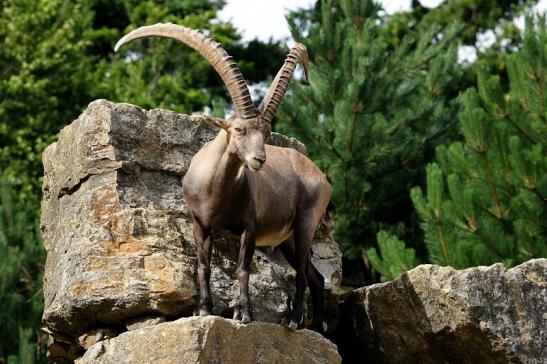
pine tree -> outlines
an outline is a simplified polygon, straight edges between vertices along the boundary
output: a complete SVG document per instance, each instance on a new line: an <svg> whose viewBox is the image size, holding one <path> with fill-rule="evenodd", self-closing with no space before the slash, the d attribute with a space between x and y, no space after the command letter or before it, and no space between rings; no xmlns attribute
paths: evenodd
<svg viewBox="0 0 547 364"><path fill-rule="evenodd" d="M93 67L92 60L84 55L89 42L81 37L85 30L91 27L91 15L80 2L69 2L58 0L7 0L0 3L0 173L11 175L20 187L21 198L37 198L40 188L39 180L42 175L41 154L44 148L53 141L53 137L64 123L71 120L89 98L89 80Z"/></svg>
<svg viewBox="0 0 547 364"><path fill-rule="evenodd" d="M463 24L462 32L459 35L463 44L474 46L477 41L477 35L487 30L491 30L513 20L516 16L520 15L521 11L532 6L538 2L538 0L446 0L441 2L438 6L431 8L426 8L417 1L412 1L412 11L400 13L395 16L408 21L415 20L411 26L424 30L428 29L432 24L443 25L448 25L454 22L458 22ZM400 31L404 32L406 27L399 27Z"/></svg>
<svg viewBox="0 0 547 364"><path fill-rule="evenodd" d="M542 16L533 21L528 18L523 49L509 57L507 66L509 83L509 90L504 90L497 75L491 76L484 69L479 72L478 87L469 89L462 97L463 108L459 115L464 141L437 148L437 162L427 167L427 191L425 197L419 187L412 190L412 199L421 218L430 261L438 264L464 267L502 262L509 267L535 257L547 257L547 160L545 147L547 143L547 46L547 31L546 18Z"/></svg>
<svg viewBox="0 0 547 364"><path fill-rule="evenodd" d="M380 231L377 236L379 255L375 248L369 248L367 251L368 256L374 269L380 273L382 282L394 279L404 272L418 265L418 261L416 257L414 249L406 247L404 242L384 231Z"/></svg>
<svg viewBox="0 0 547 364"><path fill-rule="evenodd" d="M0 177L0 300L2 307L0 314L0 362L8 357L10 362L31 363L35 361L38 347L36 334L41 321L41 316L43 309L41 288L42 284L42 273L44 258L44 252L38 227L36 223L37 211L32 201L24 201L19 199L13 186L5 177Z"/></svg>
<svg viewBox="0 0 547 364"><path fill-rule="evenodd" d="M249 46L238 43L240 36L232 24L216 20L217 11L224 5L224 1L197 0L187 1L145 1L117 0L113 2L99 1L93 5L96 15L110 9L117 9L112 17L101 19L101 35L97 40L97 47L102 50L102 59L98 64L97 73L108 77L97 77L98 82L95 86L101 96L116 101L130 102L146 108L164 108L187 113L203 110L204 107L217 103L228 105L227 98L226 90L218 75L204 58L193 50L174 40L151 38L138 41L127 47L122 48L120 54L113 54L112 47L122 35L140 26L162 22L169 22L203 30L220 43L237 61L243 73L251 83L262 81L274 74L282 62L284 51L277 42L265 43L254 40ZM271 57L280 59L274 64L273 60L256 67L254 62L262 62L266 53ZM113 22L119 16L126 21L119 23Z"/></svg>
<svg viewBox="0 0 547 364"><path fill-rule="evenodd" d="M437 7L427 8L421 5L420 1L414 0L410 11L393 14L386 26L385 39L396 47L405 35L410 31L424 32L432 26L444 26L455 23L460 24L462 29L457 36L463 46L466 46L467 51L475 51L477 56L482 62L482 67L488 67L491 73L500 75L502 84L506 84L506 57L522 47L522 40L521 33L514 21L516 17L527 13L539 0L505 0L501 1L487 0L444 0ZM446 91L457 94L470 87L476 86L477 72L477 62L471 63L466 61L463 76ZM492 38L492 44L487 47L480 43L480 35L489 34Z"/></svg>
<svg viewBox="0 0 547 364"><path fill-rule="evenodd" d="M336 207L337 221L336 234L345 255L358 258L365 248L375 245L377 232L383 228L407 237L412 234L412 208L408 193L409 188L419 183L422 166L433 154L434 147L443 140L455 124L455 113L450 97L442 92L459 74L456 59L456 29L452 27L441 29L435 26L424 33L409 32L398 47L392 48L384 38L386 18L379 16L380 7L371 1L349 0L337 1L325 0L318 3L316 13L298 13L289 18L295 39L307 45L311 61L309 86L292 83L291 96L284 100L277 129L302 140L307 146L309 154L327 174L334 187L333 198Z"/></svg>

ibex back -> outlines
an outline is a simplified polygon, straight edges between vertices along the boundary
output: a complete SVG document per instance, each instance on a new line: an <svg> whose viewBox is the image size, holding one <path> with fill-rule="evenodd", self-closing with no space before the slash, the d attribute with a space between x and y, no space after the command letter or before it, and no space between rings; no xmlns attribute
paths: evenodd
<svg viewBox="0 0 547 364"><path fill-rule="evenodd" d="M235 108L236 114L228 119L224 119L201 115L193 117L218 127L220 131L214 140L208 143L195 155L183 180L183 193L193 218L193 231L198 253L198 275L200 287L199 303L195 311L196 315L211 315L213 305L210 290L210 264L214 237L236 237L240 239L240 250L236 275L240 283L240 301L234 312L234 319L239 319L246 323L253 319L248 289L251 261L256 246L279 246L287 259L296 271L296 292L289 325L293 329L303 327L303 305L305 289L309 284L314 310L314 328L321 332L326 330L324 307L324 279L310 262L310 245L317 226L329 203L331 195L331 187L326 178L316 165L304 155L293 149L264 145L271 132L271 121L284 95L297 64L302 63L307 79L307 52L304 46L297 43L291 50L258 109L253 104L247 85L236 64L220 45L197 31L173 24L157 24L136 29L121 39L115 49L132 40L150 36L159 36L177 39L198 51L216 70L226 85Z"/></svg>

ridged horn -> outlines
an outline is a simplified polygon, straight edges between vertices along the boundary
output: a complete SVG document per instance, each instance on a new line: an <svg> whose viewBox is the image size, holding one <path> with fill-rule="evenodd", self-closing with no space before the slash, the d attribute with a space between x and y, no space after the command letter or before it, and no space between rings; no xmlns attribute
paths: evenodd
<svg viewBox="0 0 547 364"><path fill-rule="evenodd" d="M220 76L227 88L237 113L240 118L247 119L252 118L257 116L257 111L253 104L248 88L247 84L233 58L224 50L220 44L198 31L175 24L167 23L140 27L132 31L120 39L115 46L114 50L117 51L120 47L129 42L136 39L153 36L163 37L175 39L189 46L201 54L213 67Z"/></svg>
<svg viewBox="0 0 547 364"><path fill-rule="evenodd" d="M296 43L288 54L284 64L277 74L268 91L258 108L264 120L271 123L279 105L282 101L287 90L293 73L298 63L302 64L304 70L305 80L308 81L308 56L306 47L302 44Z"/></svg>

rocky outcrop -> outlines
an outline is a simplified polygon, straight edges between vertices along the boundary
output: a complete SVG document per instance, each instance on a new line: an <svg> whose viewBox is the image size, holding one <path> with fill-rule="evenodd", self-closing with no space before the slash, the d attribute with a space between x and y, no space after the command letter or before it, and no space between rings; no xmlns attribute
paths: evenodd
<svg viewBox="0 0 547 364"><path fill-rule="evenodd" d="M295 272L277 250L257 250L253 262L250 290L256 322L246 325L219 317L179 318L190 315L197 295L195 250L187 207L181 193L181 180L194 153L216 134L216 130L190 117L163 110L146 111L134 106L100 100L92 103L78 119L62 130L58 141L46 149L43 158L45 169L42 209L42 234L47 253L44 283L45 308L44 313L45 330L50 334L49 350L51 359L62 362L96 363L215 362L265 362L339 363L340 359L333 344L316 333L305 330L295 332L277 324L288 310ZM547 354L547 259L535 259L509 270L500 264L463 270L424 264L389 282L352 291L343 303L337 332L333 333L346 363L541 363ZM312 262L325 277L329 327L335 328L338 320L338 298L341 280L341 254L330 233L333 226L332 215L322 222L314 239ZM238 298L239 284L232 277L237 261L238 241L218 240L215 244L211 281L215 314L230 317ZM274 133L271 143L304 151L302 143Z"/></svg>
<svg viewBox="0 0 547 364"><path fill-rule="evenodd" d="M543 363L547 355L547 259L535 259L508 270L501 264L458 271L452 268L432 265L423 265L407 272L394 281L370 286L353 291L346 301L342 313L339 344L348 362L367 363Z"/></svg>
<svg viewBox="0 0 547 364"><path fill-rule="evenodd" d="M170 320L191 314L197 293L195 252L188 209L181 192L181 180L193 156L201 146L215 136L216 130L187 116L164 110L145 110L129 104L115 104L102 99L92 103L79 118L61 131L58 141L47 148L43 155L45 171L41 223L42 234L47 253L44 282L45 305L43 319L53 337L63 337L57 344L81 337L93 338L95 330L113 330L119 333L146 319ZM279 251L256 250L250 282L250 293L256 321L279 322L287 311L293 287L294 272ZM239 284L232 277L237 260L238 242L218 239L215 243L211 281L215 314L230 316L239 294ZM341 253L328 232L333 222L325 220L314 247L314 263L325 276L328 293L337 293L341 277ZM270 143L304 151L303 145L294 139L273 133Z"/></svg>
<svg viewBox="0 0 547 364"><path fill-rule="evenodd" d="M245 325L237 321L216 317L182 318L178 320L124 333L114 338L101 341L92 346L81 359L77 360L77 364L180 363L340 363L341 359L334 344L317 333L309 330L292 331L280 325L255 322Z"/></svg>

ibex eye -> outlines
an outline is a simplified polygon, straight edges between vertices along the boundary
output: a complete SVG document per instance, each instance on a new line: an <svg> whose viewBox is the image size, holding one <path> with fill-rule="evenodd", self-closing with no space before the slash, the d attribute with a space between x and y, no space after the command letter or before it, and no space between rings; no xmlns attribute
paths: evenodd
<svg viewBox="0 0 547 364"><path fill-rule="evenodd" d="M234 130L239 133L243 132L243 129L238 127L235 127Z"/></svg>

